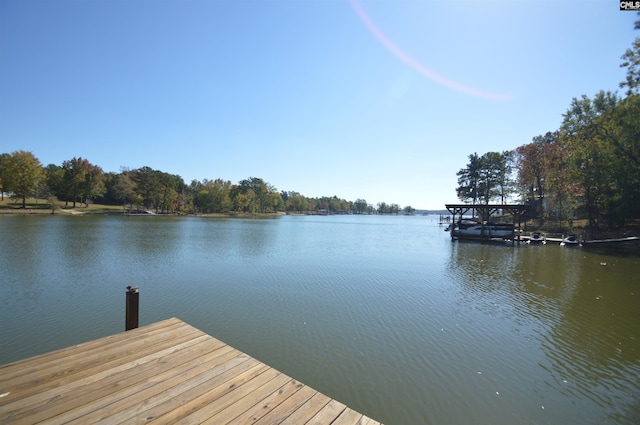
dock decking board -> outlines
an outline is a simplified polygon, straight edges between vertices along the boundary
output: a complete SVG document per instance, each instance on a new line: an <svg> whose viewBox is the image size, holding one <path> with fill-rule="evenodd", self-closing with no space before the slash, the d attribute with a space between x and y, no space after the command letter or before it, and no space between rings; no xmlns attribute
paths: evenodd
<svg viewBox="0 0 640 425"><path fill-rule="evenodd" d="M360 424L375 425L379 423L355 411L176 318L172 318L140 328L0 366L0 424L85 424L116 423L139 424L248 424Z"/></svg>

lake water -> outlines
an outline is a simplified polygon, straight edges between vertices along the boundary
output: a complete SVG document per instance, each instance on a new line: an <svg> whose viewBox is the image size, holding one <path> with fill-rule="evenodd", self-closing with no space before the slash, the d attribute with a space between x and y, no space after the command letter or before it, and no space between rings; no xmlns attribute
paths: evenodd
<svg viewBox="0 0 640 425"><path fill-rule="evenodd" d="M434 217L334 216L288 216L260 219L188 218L56 215L52 216L0 216L0 364L123 331L126 285L140 286L140 326L175 316L363 413L387 424L639 424L640 412L640 258L551 245L518 247L452 242Z"/></svg>

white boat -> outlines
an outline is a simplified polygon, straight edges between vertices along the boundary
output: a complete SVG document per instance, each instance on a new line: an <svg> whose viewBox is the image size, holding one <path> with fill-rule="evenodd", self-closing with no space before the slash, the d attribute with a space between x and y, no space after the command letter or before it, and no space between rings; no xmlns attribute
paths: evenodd
<svg viewBox="0 0 640 425"><path fill-rule="evenodd" d="M546 244L546 237L545 237L539 232L532 232L527 242L529 244Z"/></svg>
<svg viewBox="0 0 640 425"><path fill-rule="evenodd" d="M514 235L514 227L512 224L508 224L484 222L480 222L473 220L461 220L455 224L451 230L452 236L462 239L513 239Z"/></svg>
<svg viewBox="0 0 640 425"><path fill-rule="evenodd" d="M581 241L577 238L575 234L570 234L566 236L562 235L560 246L582 246Z"/></svg>

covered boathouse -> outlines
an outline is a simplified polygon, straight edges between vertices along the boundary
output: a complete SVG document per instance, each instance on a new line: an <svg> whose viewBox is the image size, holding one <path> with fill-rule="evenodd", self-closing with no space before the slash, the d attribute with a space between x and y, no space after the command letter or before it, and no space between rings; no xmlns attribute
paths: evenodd
<svg viewBox="0 0 640 425"><path fill-rule="evenodd" d="M512 223L514 231L513 243L520 242L522 221L525 220L530 209L530 205L518 204L444 204L448 211L452 214L453 218L450 229L452 239L457 239L458 237L453 230L458 225L462 222L464 215L471 211L473 217L478 217L480 223L483 228L478 237L474 238L483 241L492 240L492 235L489 229L490 217L499 212L510 214L512 217ZM484 226L488 228L484 232Z"/></svg>

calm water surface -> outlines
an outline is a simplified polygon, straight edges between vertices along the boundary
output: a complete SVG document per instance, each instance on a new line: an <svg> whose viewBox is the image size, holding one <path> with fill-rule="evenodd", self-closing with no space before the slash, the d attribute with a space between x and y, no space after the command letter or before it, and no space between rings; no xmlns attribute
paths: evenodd
<svg viewBox="0 0 640 425"><path fill-rule="evenodd" d="M0 364L123 331L125 286L138 285L141 292L141 326L175 316L367 415L388 424L640 424L640 258L549 245L517 248L451 241L434 217L380 217L376 216L286 217L263 219L56 216L1 216L0 226Z"/></svg>

